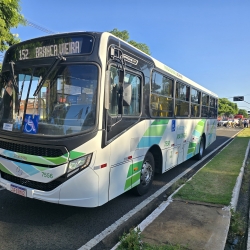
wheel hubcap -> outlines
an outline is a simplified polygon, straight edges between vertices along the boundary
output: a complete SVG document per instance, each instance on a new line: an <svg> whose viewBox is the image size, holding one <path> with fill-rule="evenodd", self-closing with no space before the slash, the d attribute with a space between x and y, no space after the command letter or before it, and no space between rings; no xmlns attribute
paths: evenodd
<svg viewBox="0 0 250 250"><path fill-rule="evenodd" d="M144 162L142 167L141 174L141 184L144 185L148 185L151 180L153 171L152 166L148 163L150 162L145 161L147 162Z"/></svg>

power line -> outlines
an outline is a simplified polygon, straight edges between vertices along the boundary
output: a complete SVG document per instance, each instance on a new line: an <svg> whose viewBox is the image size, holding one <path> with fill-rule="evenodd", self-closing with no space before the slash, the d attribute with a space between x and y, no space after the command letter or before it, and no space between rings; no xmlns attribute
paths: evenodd
<svg viewBox="0 0 250 250"><path fill-rule="evenodd" d="M54 32L48 29L36 24L35 23L30 21L26 19L26 21L27 25L28 25L39 30L49 34L56 34L56 32Z"/></svg>
<svg viewBox="0 0 250 250"><path fill-rule="evenodd" d="M37 24L36 24L33 22L27 19L26 20L27 25L37 29L46 33L51 34L56 34L56 32L52 31ZM3 57L4 59L4 55L0 55L0 60L1 62Z"/></svg>

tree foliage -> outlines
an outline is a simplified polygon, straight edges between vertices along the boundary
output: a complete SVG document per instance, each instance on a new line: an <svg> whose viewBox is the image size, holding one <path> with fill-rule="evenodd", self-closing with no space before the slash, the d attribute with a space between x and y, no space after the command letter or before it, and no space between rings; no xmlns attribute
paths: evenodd
<svg viewBox="0 0 250 250"><path fill-rule="evenodd" d="M12 28L16 27L20 24L21 24L25 25L25 21L24 17L20 13L21 9L19 4L20 0L0 0L0 51L2 52L8 49L8 47L21 41L19 39L17 34L12 34L10 30Z"/></svg>
<svg viewBox="0 0 250 250"><path fill-rule="evenodd" d="M138 49L149 55L150 55L150 51L149 47L145 44L143 43L139 43L133 40L129 40L129 34L127 30L125 30L121 31L116 28L115 28L111 31L108 32L123 40L129 43Z"/></svg>
<svg viewBox="0 0 250 250"><path fill-rule="evenodd" d="M219 98L218 115L224 115L229 117L230 115L234 115L238 113L238 108L237 104L230 101L226 98Z"/></svg>
<svg viewBox="0 0 250 250"><path fill-rule="evenodd" d="M237 114L241 114L245 116L243 117L248 117L247 111L243 109L238 109L237 103L234 103L230 101L226 98L219 98L218 113L219 116L224 116L229 117L233 116L232 117Z"/></svg>
<svg viewBox="0 0 250 250"><path fill-rule="evenodd" d="M239 109L238 114L242 114L244 117L248 117L248 115L247 111L243 109Z"/></svg>

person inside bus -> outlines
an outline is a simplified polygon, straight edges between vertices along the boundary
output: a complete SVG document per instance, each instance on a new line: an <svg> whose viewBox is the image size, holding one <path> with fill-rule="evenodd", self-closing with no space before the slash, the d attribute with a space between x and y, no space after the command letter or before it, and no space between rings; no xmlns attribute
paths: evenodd
<svg viewBox="0 0 250 250"><path fill-rule="evenodd" d="M1 106L3 106L3 109L2 122L7 122L10 116L12 106L13 96L13 84L11 80L9 79L7 84L6 84L3 96L3 98Z"/></svg>

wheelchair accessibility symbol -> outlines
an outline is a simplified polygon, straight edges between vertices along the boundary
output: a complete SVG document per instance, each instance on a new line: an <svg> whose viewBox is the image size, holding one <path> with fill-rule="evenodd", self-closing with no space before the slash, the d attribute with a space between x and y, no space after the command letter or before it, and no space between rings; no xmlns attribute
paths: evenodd
<svg viewBox="0 0 250 250"><path fill-rule="evenodd" d="M174 120L172 120L172 124L171 131L174 132L176 128L176 121Z"/></svg>
<svg viewBox="0 0 250 250"><path fill-rule="evenodd" d="M23 132L31 134L36 134L37 132L38 127L39 115L33 115L35 116L28 114L26 114L25 117L24 123L24 127Z"/></svg>

